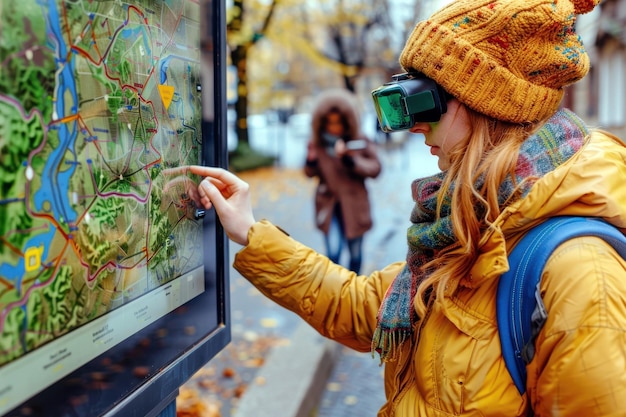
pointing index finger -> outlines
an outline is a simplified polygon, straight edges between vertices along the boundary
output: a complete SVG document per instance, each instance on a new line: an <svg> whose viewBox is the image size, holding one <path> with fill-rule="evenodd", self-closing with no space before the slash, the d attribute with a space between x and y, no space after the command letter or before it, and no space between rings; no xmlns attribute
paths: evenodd
<svg viewBox="0 0 626 417"><path fill-rule="evenodd" d="M188 167L190 172L205 177L209 177L217 179L226 184L232 184L238 180L237 176L225 169L218 167L210 167L204 166L192 165Z"/></svg>
<svg viewBox="0 0 626 417"><path fill-rule="evenodd" d="M179 166L181 167L168 168L161 170L161 174L165 176L173 176L186 175L189 171L189 166Z"/></svg>

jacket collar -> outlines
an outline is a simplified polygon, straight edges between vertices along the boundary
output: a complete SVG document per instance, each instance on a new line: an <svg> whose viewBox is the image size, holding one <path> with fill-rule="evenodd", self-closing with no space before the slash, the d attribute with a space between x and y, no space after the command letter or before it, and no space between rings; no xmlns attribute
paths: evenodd
<svg viewBox="0 0 626 417"><path fill-rule="evenodd" d="M478 287L487 280L497 278L509 269L507 257L508 252L530 228L551 217L562 215L575 215L600 217L626 231L626 187L623 180L626 176L626 147L618 138L605 132L595 131L590 137L583 147L569 160L537 181L526 196L505 209L483 236L479 248L480 253L468 276L459 281L461 286L472 288Z"/></svg>

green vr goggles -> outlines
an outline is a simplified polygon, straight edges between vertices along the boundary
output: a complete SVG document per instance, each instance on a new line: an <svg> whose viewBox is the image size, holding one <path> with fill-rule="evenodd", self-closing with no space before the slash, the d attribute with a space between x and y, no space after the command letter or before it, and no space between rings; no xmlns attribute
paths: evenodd
<svg viewBox="0 0 626 417"><path fill-rule="evenodd" d="M447 92L433 80L418 73L401 73L393 76L391 81L372 91L372 95L380 126L383 132L389 132L407 130L417 123L422 122L437 122L447 110L447 101L452 98Z"/></svg>

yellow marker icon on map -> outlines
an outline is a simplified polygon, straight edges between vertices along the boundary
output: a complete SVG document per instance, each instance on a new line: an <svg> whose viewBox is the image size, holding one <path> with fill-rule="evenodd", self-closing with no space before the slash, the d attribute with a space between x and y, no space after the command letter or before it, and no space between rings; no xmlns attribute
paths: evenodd
<svg viewBox="0 0 626 417"><path fill-rule="evenodd" d="M161 98L166 110L168 109L174 95L174 90L175 90L173 86L163 85L158 85L158 87Z"/></svg>
<svg viewBox="0 0 626 417"><path fill-rule="evenodd" d="M26 272L31 272L37 270L41 267L41 259L43 252L44 247L40 246L38 247L31 247L27 249L24 254L25 268Z"/></svg>

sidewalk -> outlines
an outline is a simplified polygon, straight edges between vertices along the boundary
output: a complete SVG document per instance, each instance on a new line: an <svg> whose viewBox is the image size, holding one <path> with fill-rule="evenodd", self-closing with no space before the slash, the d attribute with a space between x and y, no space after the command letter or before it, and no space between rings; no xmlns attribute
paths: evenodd
<svg viewBox="0 0 626 417"><path fill-rule="evenodd" d="M383 369L370 353L358 353L320 336L297 316L268 300L231 268L231 298L232 342L185 386L200 390L203 397L212 404L213 414L203 414L212 417L304 417L375 416L384 401ZM374 225L364 238L364 275L406 257L405 234L412 205L409 187L413 179L436 172L436 162L418 137L393 143L379 148L383 169L380 178L368 181ZM316 250L323 251L322 235L313 225L313 195L315 181L304 176L301 168L306 145L304 137L282 133L280 147L274 141L268 151L279 151L277 167L245 172L240 175L251 187L253 208L257 219L266 218L280 226L296 239ZM231 242L230 251L231 261L239 247ZM262 142L254 144L255 149L264 149Z"/></svg>

